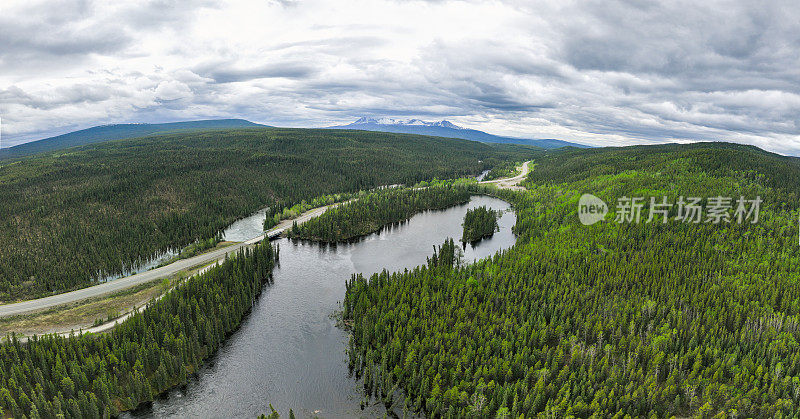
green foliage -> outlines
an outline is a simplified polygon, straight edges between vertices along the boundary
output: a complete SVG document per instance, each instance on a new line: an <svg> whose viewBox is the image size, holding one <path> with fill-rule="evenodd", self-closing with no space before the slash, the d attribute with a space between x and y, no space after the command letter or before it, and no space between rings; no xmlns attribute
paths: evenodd
<svg viewBox="0 0 800 419"><path fill-rule="evenodd" d="M414 406L432 416L463 416L652 417L686 416L795 417L800 401L800 300L796 199L800 172L797 161L746 147L712 144L555 152L540 159L525 192L502 194L514 204L517 214L517 246L474 264L446 269L425 266L406 272L376 274L368 280L357 276L348 285L344 305L344 321L352 327L350 366L363 379L368 394L380 396L399 385ZM614 211L616 199L624 195L668 196L674 202L677 196L760 196L764 199L758 224L616 223L612 221L586 226L578 223L577 199L587 191L604 199Z"/></svg>
<svg viewBox="0 0 800 419"><path fill-rule="evenodd" d="M180 253L162 262L158 265L159 267L168 265L178 260L185 259L195 256L202 253L207 250L215 248L221 241L221 234L218 234L217 236L203 240L198 240L182 249Z"/></svg>
<svg viewBox="0 0 800 419"><path fill-rule="evenodd" d="M264 230L267 231L281 222L281 221L294 218L311 209L325 206L351 199L356 194L352 193L338 193L336 194L324 195L313 199L309 201L303 200L299 203L291 205L285 204L277 204L266 209L266 216L264 224Z"/></svg>
<svg viewBox="0 0 800 419"><path fill-rule="evenodd" d="M269 404L269 407L271 411L272 412L268 415L263 414L259 415L259 419L278 419L280 418L280 414L276 411L272 405L273 404ZM296 417L293 411L293 409L289 409L289 419L295 419ZM311 417L316 417L316 415L315 415Z"/></svg>
<svg viewBox="0 0 800 419"><path fill-rule="evenodd" d="M216 247L221 240L219 235L208 239L198 241L184 248L180 253L178 257L182 259L190 258L207 250Z"/></svg>
<svg viewBox="0 0 800 419"><path fill-rule="evenodd" d="M740 178L746 181L792 192L796 195L800 189L800 159L770 153L752 146L717 142L682 145L672 144L653 146L638 146L615 148L584 149L580 150L568 148L551 151L536 159L537 167L528 176L533 182L554 184L575 182L605 175L619 175L630 170L645 170L654 174L674 175L681 172L698 173L708 176L726 178Z"/></svg>
<svg viewBox="0 0 800 419"><path fill-rule="evenodd" d="M441 209L467 202L470 195L466 187L452 186L435 186L422 189L394 188L383 189L357 195L350 201L328 209L325 213L302 224L293 226L288 232L288 237L328 242L344 241L374 232L386 225L406 220L416 213L426 210Z"/></svg>
<svg viewBox="0 0 800 419"><path fill-rule="evenodd" d="M271 412L268 416L264 414L260 414L259 419L278 419L281 417L271 404L269 404L269 409L270 407Z"/></svg>
<svg viewBox="0 0 800 419"><path fill-rule="evenodd" d="M26 415L33 418L35 412L42 417L107 417L153 399L157 394L182 383L201 365L202 361L214 353L226 337L236 329L263 287L270 279L278 252L267 242L245 250L205 273L188 279L162 298L120 324L107 334L64 337L49 335L22 343L14 336L0 347L0 405L15 417Z"/></svg>
<svg viewBox="0 0 800 419"><path fill-rule="evenodd" d="M426 179L474 174L488 166L482 160L514 157L531 153L531 148L490 145L467 141L398 134L353 131L255 128L180 133L101 143L48 153L0 166L0 292L0 301L40 296L86 286L109 275L119 275L169 249L180 249L196 241L213 237L233 221L266 206L281 207L320 195L361 190L389 184L412 183Z"/></svg>
<svg viewBox="0 0 800 419"><path fill-rule="evenodd" d="M490 209L485 206L481 206L473 209L469 209L465 215L463 225L463 231L461 241L466 243L469 242L475 242L483 238L491 236L499 229L497 219L501 212Z"/></svg>
<svg viewBox="0 0 800 419"><path fill-rule="evenodd" d="M492 168L483 179L485 181L497 179L513 177L518 174L517 168L521 162L507 161L502 161Z"/></svg>

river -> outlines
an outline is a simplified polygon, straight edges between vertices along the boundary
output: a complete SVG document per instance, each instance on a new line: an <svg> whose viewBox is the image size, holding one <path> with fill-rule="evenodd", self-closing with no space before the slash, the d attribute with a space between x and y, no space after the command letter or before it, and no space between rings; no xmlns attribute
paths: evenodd
<svg viewBox="0 0 800 419"><path fill-rule="evenodd" d="M333 314L340 309L345 290L345 282L354 273L371 274L386 269L394 271L423 264L432 253L434 245L440 245L448 236L458 240L461 235L461 223L468 208L485 205L498 210L509 210L510 205L502 200L484 196L473 196L469 203L444 210L419 213L406 222L368 236L357 242L330 246L280 239L273 242L280 245L280 265L274 269L274 285L265 288L241 326L187 385L169 392L158 400L125 416L132 417L255 417L268 412L270 403L284 416L291 407L300 418L316 414L322 417L376 417L385 414L382 405L373 403L361 411L361 384L349 375L346 355L347 333L336 326ZM511 228L517 219L512 211L505 211L499 220L500 232L464 250L464 260L469 261L489 256L516 243ZM256 229L257 223L243 220L236 225L238 234L247 235L251 226Z"/></svg>

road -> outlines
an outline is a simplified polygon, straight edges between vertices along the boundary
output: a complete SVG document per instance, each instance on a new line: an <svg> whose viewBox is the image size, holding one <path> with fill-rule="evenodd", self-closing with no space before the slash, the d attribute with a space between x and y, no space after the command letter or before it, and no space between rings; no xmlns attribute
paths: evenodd
<svg viewBox="0 0 800 419"><path fill-rule="evenodd" d="M252 245L263 240L267 236L271 238L277 236L291 227L294 221L302 223L325 212L331 206L326 206L311 210L292 220L285 220L264 234L250 240L207 252L190 258L179 260L168 265L89 287L73 291L32 300L0 305L0 317L22 314L45 309L86 299L105 295L159 279L171 276L183 270L225 259L226 255L234 253L244 247Z"/></svg>
<svg viewBox="0 0 800 419"><path fill-rule="evenodd" d="M178 272L224 259L226 255L232 254L244 247L252 245L263 240L267 237L273 238L290 228L295 221L299 224L322 214L329 208L338 204L333 204L328 206L317 208L309 211L292 220L285 220L264 234L250 240L207 252L190 258L179 260L168 265L81 289L37 299L8 304L0 305L0 317L16 315L42 310L91 298L109 294L152 281L172 276ZM517 185L528 175L528 162L524 162L520 168L521 173L515 177L479 182L485 184L496 183L498 187L519 190L525 189Z"/></svg>
<svg viewBox="0 0 800 419"><path fill-rule="evenodd" d="M500 188L516 190L524 190L525 188L518 185L521 182L526 178L529 172L529 165L530 161L525 161L521 166L517 168L520 172L518 175L510 178L505 178L478 182L484 184L496 184Z"/></svg>

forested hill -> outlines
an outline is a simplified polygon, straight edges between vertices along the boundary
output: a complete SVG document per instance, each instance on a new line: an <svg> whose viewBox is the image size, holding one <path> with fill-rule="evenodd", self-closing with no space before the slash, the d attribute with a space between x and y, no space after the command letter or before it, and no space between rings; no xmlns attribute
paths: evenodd
<svg viewBox="0 0 800 419"><path fill-rule="evenodd" d="M5 300L42 295L84 286L105 275L124 273L127 268L169 248L181 248L196 239L210 237L233 221L275 201L295 202L334 192L354 191L386 184L410 183L435 177L451 177L475 174L502 159L523 160L539 152L531 148L401 134L326 130L250 128L172 134L100 143L44 154L0 166L0 300Z"/></svg>
<svg viewBox="0 0 800 419"><path fill-rule="evenodd" d="M388 400L396 387L405 390L410 405L436 417L769 417L798 417L800 410L800 248L797 243L798 161L750 147L727 144L694 144L558 151L537 158L524 192L503 192L517 209L517 246L494 257L466 267L430 266L393 274L384 272L367 279L357 277L349 283L344 305L345 322L353 325L350 365L363 378L368 392ZM584 226L578 216L580 197L587 192L608 202L606 221ZM701 197L701 221L681 219L677 202L683 197ZM762 200L757 221L752 214L739 223L734 215L739 197ZM624 197L643 197L640 222L616 218L627 213L617 203ZM714 223L711 198L731 197L730 220ZM673 204L648 223L652 198Z"/></svg>
<svg viewBox="0 0 800 419"><path fill-rule="evenodd" d="M529 178L538 182L552 182L557 183L581 180L596 176L615 174L628 170L659 170L678 161L683 161L689 164L696 170L715 175L729 175L735 172L757 174L765 178L770 186L785 188L794 191L800 191L800 158L778 155L753 146L720 142L705 142L682 145L672 144L648 146L613 147L577 150L568 148L551 151L537 160L541 170L533 170Z"/></svg>
<svg viewBox="0 0 800 419"><path fill-rule="evenodd" d="M133 138L160 133L183 131L218 129L227 129L262 126L242 119L221 119L217 120L203 120L152 124L113 124L93 127L57 136L29 142L5 149L0 149L0 160L16 159L44 152L59 150L66 148L107 141Z"/></svg>

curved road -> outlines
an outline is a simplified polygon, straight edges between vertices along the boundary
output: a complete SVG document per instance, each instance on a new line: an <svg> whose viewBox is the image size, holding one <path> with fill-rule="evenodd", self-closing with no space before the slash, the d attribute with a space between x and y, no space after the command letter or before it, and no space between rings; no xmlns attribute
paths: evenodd
<svg viewBox="0 0 800 419"><path fill-rule="evenodd" d="M21 314L45 309L90 298L112 293L155 280L171 276L183 270L224 259L227 254L233 253L244 247L255 244L267 237L273 238L291 227L294 221L300 223L324 213L330 206L326 206L311 210L292 220L285 220L268 232L250 240L205 253L189 258L179 260L168 265L81 289L37 299L8 304L0 305L0 317Z"/></svg>
<svg viewBox="0 0 800 419"><path fill-rule="evenodd" d="M525 188L517 185L526 178L529 172L529 165L532 161L527 161L517 168L521 173L511 178L505 178L478 182L484 184L496 184L500 188L510 189L517 190L523 190Z"/></svg>
<svg viewBox="0 0 800 419"><path fill-rule="evenodd" d="M189 258L179 260L168 265L81 289L37 299L8 304L0 305L0 317L22 314L47 309L52 307L75 302L116 292L155 280L171 276L183 270L225 259L226 255L234 253L244 247L252 245L263 240L267 237L272 238L277 236L291 227L294 222L302 223L325 212L328 208L339 204L333 204L311 210L292 220L285 220L264 234L250 240L205 253ZM480 182L486 184L496 183L499 188L520 189L525 189L516 185L523 180L528 173L528 161L521 166L522 173L514 177Z"/></svg>

